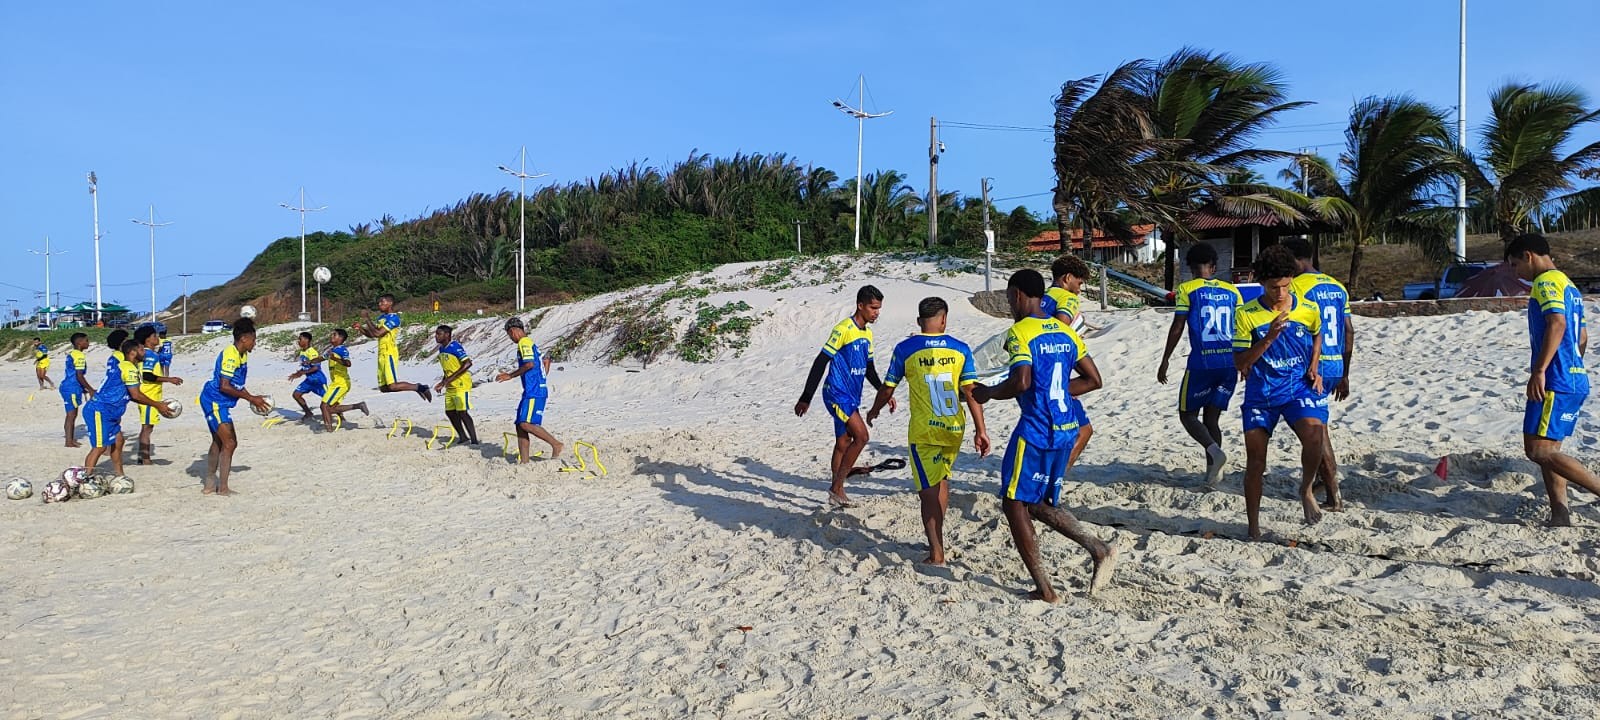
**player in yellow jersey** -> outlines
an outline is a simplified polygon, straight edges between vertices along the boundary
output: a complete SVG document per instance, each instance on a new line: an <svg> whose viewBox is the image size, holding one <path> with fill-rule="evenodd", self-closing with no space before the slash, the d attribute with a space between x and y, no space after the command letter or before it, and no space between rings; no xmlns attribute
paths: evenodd
<svg viewBox="0 0 1600 720"><path fill-rule="evenodd" d="M34 349L36 376L40 390L54 389L54 383L48 376L50 361L48 353L48 348L39 337L34 337L32 341Z"/></svg>
<svg viewBox="0 0 1600 720"><path fill-rule="evenodd" d="M1084 324L1080 306L1080 292L1090 273L1087 263L1074 255L1064 255L1051 264L1052 283L1039 303L1044 313L1063 322L1081 336ZM1068 398L1068 404L1078 420L1079 432L1068 459L1067 471L1075 465L1094 433L1093 427L1079 398L1075 396Z"/></svg>
<svg viewBox="0 0 1600 720"><path fill-rule="evenodd" d="M378 384L380 392L388 393L393 392L413 391L430 403L432 396L428 385L400 381L397 379L399 355L397 344L397 332L401 324L400 314L394 311L394 297L385 293L378 298L380 315L375 322L367 312L363 310L363 322L357 324L357 328L364 336L378 340Z"/></svg>
<svg viewBox="0 0 1600 720"><path fill-rule="evenodd" d="M917 322L921 331L897 344L882 385L865 420L870 426L892 397L896 386L903 380L909 385L910 405L909 443L921 510L921 517L931 550L925 562L940 567L946 562L942 528L949 504L949 485L946 481L965 435L966 421L963 402L971 414L975 430L974 445L982 458L991 450L982 408L971 396L971 389L978 381L975 363L970 348L963 342L947 335L948 304L939 297L929 297L919 302Z"/></svg>
<svg viewBox="0 0 1600 720"><path fill-rule="evenodd" d="M453 329L447 325L441 325L436 328L435 338L439 348L438 358L445 376L434 387L434 391L444 393L445 413L458 437L470 445L479 445L474 422L470 415L473 381L469 372L474 362L461 344L453 340Z"/></svg>
<svg viewBox="0 0 1600 720"><path fill-rule="evenodd" d="M139 327L133 338L145 349L141 366L141 389L145 396L159 403L163 400L163 384L182 385L182 379L169 374L173 355L171 343L162 338L155 325L147 324ZM137 462L141 465L153 465L154 446L152 437L154 429L164 416L160 411L163 407L159 405L140 405L139 410L141 422Z"/></svg>
<svg viewBox="0 0 1600 720"><path fill-rule="evenodd" d="M322 415L324 431L329 432L333 430L333 415L339 415L342 421L344 413L350 410L359 410L365 415L370 414L366 402L345 405L340 403L346 399L351 387L349 372L351 362L348 350L344 344L348 337L346 331L341 328L334 328L331 333L330 346L325 356L325 361L329 378L323 394L320 409Z"/></svg>

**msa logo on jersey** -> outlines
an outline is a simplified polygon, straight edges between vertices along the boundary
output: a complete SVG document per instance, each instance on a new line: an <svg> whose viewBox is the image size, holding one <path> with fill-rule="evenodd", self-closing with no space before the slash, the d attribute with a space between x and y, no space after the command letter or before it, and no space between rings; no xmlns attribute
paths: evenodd
<svg viewBox="0 0 1600 720"><path fill-rule="evenodd" d="M1560 418L1562 422L1571 422L1575 421L1577 414L1576 412L1571 412L1567 413L1563 413Z"/></svg>

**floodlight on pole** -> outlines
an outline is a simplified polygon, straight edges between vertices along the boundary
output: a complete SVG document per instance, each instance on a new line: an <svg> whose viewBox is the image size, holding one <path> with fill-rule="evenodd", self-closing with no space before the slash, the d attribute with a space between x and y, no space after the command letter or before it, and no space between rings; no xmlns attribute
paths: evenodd
<svg viewBox="0 0 1600 720"><path fill-rule="evenodd" d="M1467 97L1466 70L1467 55L1466 42L1467 0L1460 0L1459 32L1460 38L1459 46L1457 129L1458 150L1464 151L1467 131L1465 114ZM1458 175L1456 193L1457 215L1457 224L1454 247L1457 262L1466 262L1467 202L1466 179L1464 175Z"/></svg>
<svg viewBox="0 0 1600 720"><path fill-rule="evenodd" d="M50 264L50 256L64 254L68 251L63 250L59 251L51 251L49 247L49 240L47 235L45 238L43 251L29 249L30 253L43 256L45 260L45 280L44 305L48 308L51 304L50 300L51 294L50 287L51 283ZM47 311L45 314L47 324L53 324L53 314Z"/></svg>
<svg viewBox="0 0 1600 720"><path fill-rule="evenodd" d="M544 177L549 173L527 174L526 169L526 145L519 150L519 168L514 170L505 165L497 166L499 170L519 179L519 239L516 273L518 294L514 308L519 312L525 309L525 274L526 270L525 249L526 180Z"/></svg>
<svg viewBox="0 0 1600 720"><path fill-rule="evenodd" d="M864 75L858 75L858 100L863 108L854 107L837 98L831 104L847 115L858 120L858 140L855 215L855 232L854 243L856 251L860 249L862 158L862 146L864 134L864 120L880 118L893 114L892 110L879 113L870 113L865 111Z"/></svg>
<svg viewBox="0 0 1600 720"><path fill-rule="evenodd" d="M95 295L95 319L98 324L101 318L102 297L101 292L100 243L101 236L98 226L98 210L97 177L94 171L90 171L87 176L93 206L94 230L93 242L94 246L95 281L94 285Z"/></svg>
<svg viewBox="0 0 1600 720"><path fill-rule="evenodd" d="M136 224L143 225L149 228L150 240L150 275L151 307L150 322L155 323L157 310L156 301L155 247L155 228L167 226L173 224L172 222L156 223L154 219L154 210L152 204L149 209L149 220L145 221L137 219L131 219Z"/></svg>
<svg viewBox="0 0 1600 720"><path fill-rule="evenodd" d="M300 201L298 206L292 206L286 203L279 203L280 207L298 212L300 216L300 253L301 257L300 280L302 306L298 318L301 322L311 319L307 307L306 271L305 232L305 213L325 210L328 206L322 206L314 208L308 208L305 204L305 193L302 185L300 189Z"/></svg>

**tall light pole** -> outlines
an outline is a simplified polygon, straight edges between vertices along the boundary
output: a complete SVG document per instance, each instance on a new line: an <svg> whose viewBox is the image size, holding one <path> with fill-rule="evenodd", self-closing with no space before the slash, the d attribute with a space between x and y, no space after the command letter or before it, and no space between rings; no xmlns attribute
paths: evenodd
<svg viewBox="0 0 1600 720"><path fill-rule="evenodd" d="M29 250L30 253L43 256L45 260L45 283L44 304L47 308L51 306L51 296L50 285L51 281L50 266L50 256L55 255L64 254L68 251L56 251L52 252L49 248L49 240L47 235L45 238L43 251L33 250ZM46 323L53 325L53 314L47 311L46 314Z"/></svg>
<svg viewBox="0 0 1600 720"><path fill-rule="evenodd" d="M303 185L300 189L300 200L298 206L291 206L286 203L280 203L280 207L298 212L300 216L300 246L301 264L300 281L302 306L298 317L299 321L307 321L311 318L307 308L306 272L305 231L305 213L325 210L327 206L322 206L314 208L308 208L305 204L305 195Z"/></svg>
<svg viewBox="0 0 1600 720"><path fill-rule="evenodd" d="M187 303L189 296L187 289L187 281L194 273L179 273L180 277L183 278L183 287L182 334L187 335Z"/></svg>
<svg viewBox="0 0 1600 720"><path fill-rule="evenodd" d="M171 225L171 222L157 223L154 220L153 204L149 208L149 220L145 221L137 219L131 219L136 224L143 225L149 228L150 242L150 279L151 305L150 322L155 323L157 310L156 301L155 247L155 228Z"/></svg>
<svg viewBox="0 0 1600 720"><path fill-rule="evenodd" d="M525 273L526 269L525 250L525 221L526 199L525 184L527 179L543 177L549 173L527 174L526 169L526 146L523 145L519 154L519 170L514 170L504 165L499 165L497 169L519 179L519 239L516 274L518 289L515 308L519 312L525 309Z"/></svg>
<svg viewBox="0 0 1600 720"><path fill-rule="evenodd" d="M94 172L90 171L87 177L93 206L94 232L95 296L95 321L100 322L102 301L101 289L100 248L100 232L98 226L98 211L97 178Z"/></svg>
<svg viewBox="0 0 1600 720"><path fill-rule="evenodd" d="M885 117L892 114L892 110L879 113L865 112L864 75L858 75L858 101L862 104L861 108L852 107L840 99L835 99L832 103L835 108L858 120L858 146L857 161L854 246L856 250L860 249L861 230L862 156L862 146L864 134L864 120Z"/></svg>
<svg viewBox="0 0 1600 720"><path fill-rule="evenodd" d="M1466 72L1467 53L1466 46L1466 10L1467 0L1460 0L1460 38L1458 79L1459 83L1457 128L1458 134L1458 150L1465 150L1467 129L1465 113L1467 95ZM1466 178L1461 174L1457 179L1457 225L1455 243L1455 253L1457 261L1465 262L1466 256L1467 202Z"/></svg>

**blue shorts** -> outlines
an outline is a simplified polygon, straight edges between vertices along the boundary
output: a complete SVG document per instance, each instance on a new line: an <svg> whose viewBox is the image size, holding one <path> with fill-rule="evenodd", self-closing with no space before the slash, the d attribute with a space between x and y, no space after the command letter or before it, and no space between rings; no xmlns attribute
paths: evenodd
<svg viewBox="0 0 1600 720"><path fill-rule="evenodd" d="M824 399L824 405L833 421L836 438L844 436L847 432L848 419L859 410L859 406L846 408L844 404Z"/></svg>
<svg viewBox="0 0 1600 720"><path fill-rule="evenodd" d="M235 403L224 403L204 394L201 398L202 410L206 418L208 429L215 434L223 424L232 424L231 412Z"/></svg>
<svg viewBox="0 0 1600 720"><path fill-rule="evenodd" d="M65 412L74 412L81 408L85 402L84 398L84 394L81 388L71 389L64 387L60 387L58 391L63 400L64 408Z"/></svg>
<svg viewBox="0 0 1600 720"><path fill-rule="evenodd" d="M1242 407L1244 433L1259 429L1265 430L1270 438L1280 419L1292 426L1302 420L1314 419L1323 424L1328 422L1327 397L1308 393L1300 398L1280 405L1258 407L1246 405Z"/></svg>
<svg viewBox="0 0 1600 720"><path fill-rule="evenodd" d="M1573 433L1583 404L1588 395L1546 391L1543 402L1529 401L1526 406L1523 430L1524 434L1561 442Z"/></svg>
<svg viewBox="0 0 1600 720"><path fill-rule="evenodd" d="M1324 376L1322 379L1324 391L1321 396L1325 398L1331 397L1338 386L1343 380L1343 376Z"/></svg>
<svg viewBox="0 0 1600 720"><path fill-rule="evenodd" d="M1013 433L1002 462L1002 480L999 495L1002 499L1015 500L1030 504L1044 502L1053 506L1057 504L1061 485L1076 436L1075 431L1065 438L1064 446L1060 448L1045 448L1032 445L1018 435Z"/></svg>
<svg viewBox="0 0 1600 720"><path fill-rule="evenodd" d="M541 426L547 402L547 397L528 398L524 397L519 403L515 423L520 424L526 423Z"/></svg>
<svg viewBox="0 0 1600 720"><path fill-rule="evenodd" d="M307 377L298 384L294 392L300 394L309 394L321 397L325 392L326 388L326 384L325 380Z"/></svg>
<svg viewBox="0 0 1600 720"><path fill-rule="evenodd" d="M1178 408L1180 413L1189 413L1198 412L1206 408L1227 410L1238 383L1238 372L1232 368L1219 368L1217 369L1196 369L1186 370L1182 382Z"/></svg>
<svg viewBox="0 0 1600 720"><path fill-rule="evenodd" d="M91 446L97 448L113 446L121 434L121 422L123 411L117 411L113 416L113 411L96 404L86 406L84 413L84 420L88 433Z"/></svg>
<svg viewBox="0 0 1600 720"><path fill-rule="evenodd" d="M1091 421L1087 415L1083 405L1077 397L1069 397L1069 409L1071 416L1077 420L1079 427L1086 427L1091 425Z"/></svg>

